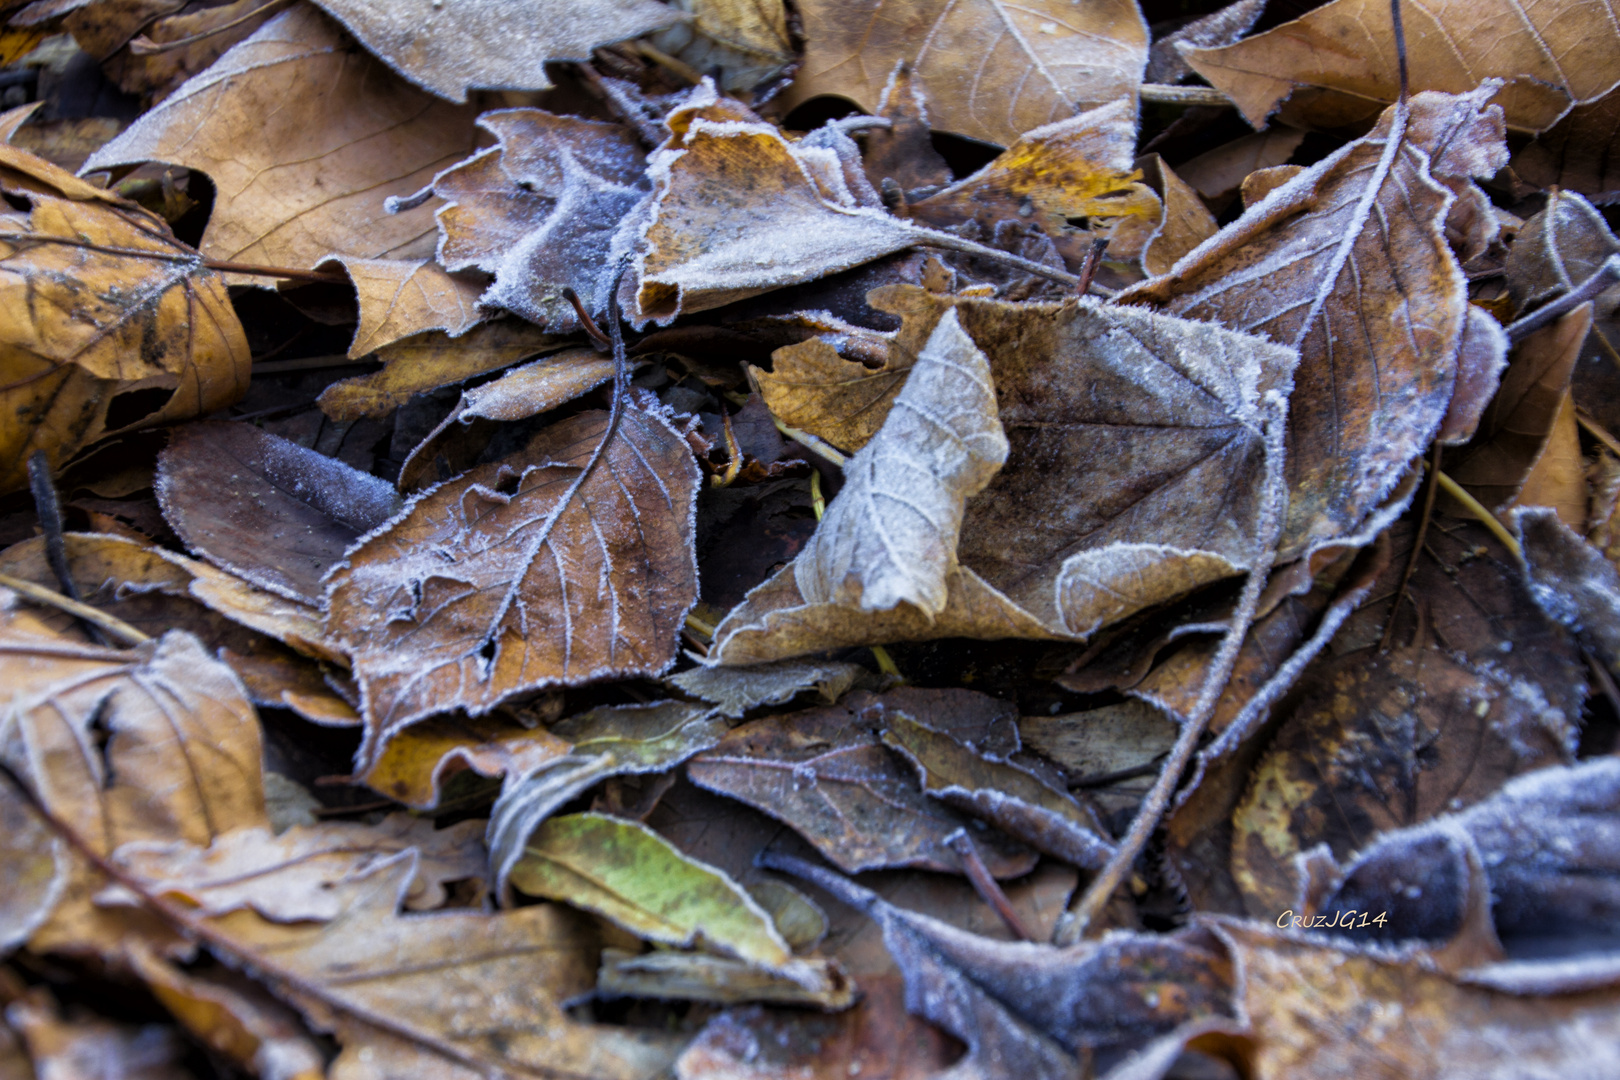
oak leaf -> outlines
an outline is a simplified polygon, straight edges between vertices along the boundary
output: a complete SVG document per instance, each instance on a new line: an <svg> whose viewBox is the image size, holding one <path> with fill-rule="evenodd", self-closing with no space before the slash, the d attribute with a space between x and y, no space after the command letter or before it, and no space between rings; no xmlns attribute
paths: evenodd
<svg viewBox="0 0 1620 1080"><path fill-rule="evenodd" d="M1535 132L1550 127L1573 105L1596 100L1620 83L1620 32L1610 0L1571 0L1527 10L1505 0L1441 0L1413 8L1405 18L1406 55L1413 89L1463 94L1489 79L1508 80L1495 97L1513 127ZM1252 125L1260 128L1286 98L1282 119L1332 128L1348 127L1372 118L1378 109L1396 99L1400 84L1389 11L1376 0L1336 0L1283 25L1230 46L1211 49L1183 49L1182 55L1195 71L1232 98Z"/></svg>
<svg viewBox="0 0 1620 1080"><path fill-rule="evenodd" d="M388 525L367 535L327 577L328 631L350 650L368 727L356 767L368 770L390 738L414 721L458 707L478 716L522 692L632 674L658 675L674 661L676 634L698 591L692 533L698 470L684 441L661 415L627 401L616 419L599 412L584 412L540 431L520 453L417 496Z"/></svg>
<svg viewBox="0 0 1620 1080"><path fill-rule="evenodd" d="M435 239L431 207L422 206L394 216L383 212L385 196L412 194L475 148L474 109L446 104L400 83L379 64L360 52L340 29L314 7L299 6L276 17L94 154L85 166L93 170L156 160L204 172L216 186L215 204L199 248L209 258L308 269L334 254L370 259L431 258ZM244 130L256 135L244 143Z"/></svg>
<svg viewBox="0 0 1620 1080"><path fill-rule="evenodd" d="M1490 175L1505 162L1500 111L1487 103L1491 88L1459 96L1425 93L1386 113L1372 132L1294 177L1177 264L1171 273L1122 292L1119 300L1268 337L1301 353L1289 415L1290 504L1281 555L1285 559L1353 529L1399 485L1409 462L1426 449L1441 425L1456 389L1459 347L1467 320L1466 282L1444 236L1444 223L1455 196L1440 179Z"/></svg>
<svg viewBox="0 0 1620 1080"><path fill-rule="evenodd" d="M836 0L808 0L798 8L807 42L804 62L785 100L790 107L822 93L847 97L868 111L875 110L895 65L904 60L928 97L934 127L997 145L1009 145L1028 130L1071 117L1089 107L1134 96L1147 58L1148 31L1136 5L1115 0L1086 0L1082 3L1043 0L1017 5L996 0L951 3L935 0L898 7L871 0L853 4Z"/></svg>
<svg viewBox="0 0 1620 1080"><path fill-rule="evenodd" d="M451 272L476 267L496 276L481 302L509 310L556 334L577 332L579 320L561 290L572 287L592 314L604 313L617 272L612 246L621 222L648 193L645 156L634 135L622 126L552 114L538 109L511 109L482 113L477 124L496 138L496 144L434 177L431 191L446 203L436 213L441 236L437 258Z"/></svg>

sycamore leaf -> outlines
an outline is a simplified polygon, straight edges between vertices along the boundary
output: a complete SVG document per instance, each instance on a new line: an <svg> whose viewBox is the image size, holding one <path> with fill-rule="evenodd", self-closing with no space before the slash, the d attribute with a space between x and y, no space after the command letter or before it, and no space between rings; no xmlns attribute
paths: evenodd
<svg viewBox="0 0 1620 1080"><path fill-rule="evenodd" d="M946 840L967 824L961 816L919 792L913 776L887 751L847 704L747 722L687 764L687 775L697 785L747 803L791 826L830 860L848 872L904 865L960 873L960 860ZM975 842L993 876L1011 878L1027 873L1034 860L1029 852L992 831L974 832Z"/></svg>
<svg viewBox="0 0 1620 1080"><path fill-rule="evenodd" d="M423 0L319 0L319 5L340 21L367 49L412 82L448 100L462 103L472 89L541 90L551 88L544 69L546 62L588 59L595 48L643 35L678 21L680 14L653 0L561 0L515 10L506 0L458 0L450 5Z"/></svg>
<svg viewBox="0 0 1620 1080"><path fill-rule="evenodd" d="M1095 237L1110 238L1110 257L1133 258L1163 212L1158 199L1134 170L1136 127L1133 102L1124 99L1023 133L1007 150L977 172L909 206L912 217L942 228L972 220L988 232L1003 219L1028 219L1055 240L1073 233L1077 227Z"/></svg>
<svg viewBox="0 0 1620 1080"><path fill-rule="evenodd" d="M454 340L442 332L425 332L381 347L375 358L384 365L383 370L332 383L321 394L316 403L329 418L341 422L364 418L381 419L418 394L463 381L563 347L565 341L517 319L501 319L478 325Z"/></svg>
<svg viewBox="0 0 1620 1080"><path fill-rule="evenodd" d="M761 864L802 877L870 917L882 931L884 943L906 979L906 1008L945 1028L968 1045L968 1053L948 1074L968 1080L1013 1076L1057 1080L1082 1075L1078 1057L1088 1051L1133 1049L1189 1020L1229 1015L1234 969L1218 942L1204 932L1163 935L1119 932L1100 942L1067 947L997 941L969 933L932 917L898 907L836 873L800 860L766 853Z"/></svg>
<svg viewBox="0 0 1620 1080"><path fill-rule="evenodd" d="M350 650L368 727L356 769L368 770L390 738L416 720L457 707L479 716L521 692L612 677L661 674L675 659L676 635L698 592L692 530L699 471L685 443L662 416L627 401L615 426L603 412L583 412L538 432L520 453L417 496L390 523L365 537L327 577L328 630Z"/></svg>
<svg viewBox="0 0 1620 1080"><path fill-rule="evenodd" d="M196 554L249 582L294 601L312 605L321 603L321 578L354 542L398 513L401 500L389 484L342 462L264 432L250 424L213 421L178 428L159 460L155 487L167 521Z"/></svg>
<svg viewBox="0 0 1620 1080"><path fill-rule="evenodd" d="M522 857L512 868L509 880L518 890L533 896L563 901L605 917L646 940L677 947L700 947L803 982L815 974L796 960L768 914L726 873L685 855L659 835L640 823L593 812L547 819L527 840Z"/></svg>
<svg viewBox="0 0 1620 1080"><path fill-rule="evenodd" d="M1215 327L1091 304L1019 305L963 300L944 311L879 434L845 465L846 484L796 561L757 589L717 627L711 659L725 664L754 663L840 645L951 636L1085 637L1101 626L1252 565L1265 541L1256 535L1268 495L1266 432L1288 389L1294 358L1289 350Z"/></svg>
<svg viewBox="0 0 1620 1080"><path fill-rule="evenodd" d="M1490 78L1509 80L1496 97L1514 128L1538 131L1553 125L1572 105L1590 102L1620 85L1620 27L1610 0L1565 0L1528 9L1506 0L1440 0L1412 8L1405 20L1406 51L1412 89L1464 94ZM1192 68L1233 99L1253 126L1260 128L1284 100L1283 119L1337 129L1372 119L1378 109L1395 100L1400 83L1389 10L1377 0L1336 0L1291 22L1227 47L1181 51Z"/></svg>
<svg viewBox="0 0 1620 1080"><path fill-rule="evenodd" d="M1095 814L1068 795L1023 767L992 755L975 751L947 734L933 729L894 709L885 712L887 729L879 733L883 744L899 752L915 769L925 792L964 812L991 821L1008 834L1045 853L1084 869L1100 869L1115 849Z"/></svg>
<svg viewBox="0 0 1620 1080"><path fill-rule="evenodd" d="M1426 449L1439 429L1455 393L1459 347L1467 319L1466 281L1445 239L1444 226L1454 195L1439 179L1490 175L1505 162L1500 110L1487 104L1491 87L1464 95L1418 94L1407 109L1390 109L1371 133L1300 173L1178 263L1170 274L1134 286L1119 298L1187 318L1212 321L1299 349L1301 357L1290 408L1288 465L1290 504L1281 555L1285 559L1354 528L1397 487L1411 460Z"/></svg>
<svg viewBox="0 0 1620 1080"><path fill-rule="evenodd" d="M362 357L407 338L432 330L443 330L452 338L458 338L489 316L478 305L486 283L476 274L452 274L430 259L371 259L342 256L323 262L317 269L341 267L355 285L359 309L359 322L347 354L352 358Z"/></svg>
<svg viewBox="0 0 1620 1080"><path fill-rule="evenodd" d="M669 682L686 692L714 704L725 716L739 718L752 709L764 705L783 704L804 691L814 689L829 703L834 702L867 673L865 669L853 663L826 661L785 661L751 668L723 668L697 667L670 677Z"/></svg>
<svg viewBox="0 0 1620 1080"><path fill-rule="evenodd" d="M0 430L0 493L26 486L26 459L42 449L54 469L106 434L183 420L228 406L246 392L251 360L245 338L219 277L204 268L195 251L176 240L159 219L25 152L8 146L0 149L0 189L29 203L26 212L8 207L0 222L0 293L6 313L0 328L8 359L0 406L9 421Z"/></svg>
<svg viewBox="0 0 1620 1080"><path fill-rule="evenodd" d="M565 741L566 752L526 770L509 772L505 789L491 811L487 835L494 890L504 900L508 875L523 855L525 842L559 807L602 779L612 776L663 772L716 743L726 734L727 725L711 707L668 700L648 705L607 707L580 714L552 726L552 739Z"/></svg>
<svg viewBox="0 0 1620 1080"><path fill-rule="evenodd" d="M1620 200L1620 170L1616 169L1611 147L1620 123L1620 90L1615 90L1594 101L1574 107L1557 123L1515 154L1511 166L1522 179L1543 188L1559 188L1581 193L1602 206Z"/></svg>
<svg viewBox="0 0 1620 1080"><path fill-rule="evenodd" d="M477 124L495 136L496 144L433 178L432 191L446 203L436 214L441 235L438 258L451 271L475 267L496 276L481 302L509 310L556 334L578 331L580 321L561 291L571 286L591 313L602 314L618 272L611 248L621 221L646 196L645 157L634 135L624 127L529 109L511 109L482 113Z"/></svg>
<svg viewBox="0 0 1620 1080"><path fill-rule="evenodd" d="M154 161L200 170L214 182L217 197L200 248L210 258L310 269L334 253L369 260L431 257L434 244L433 209L423 206L394 216L383 212L384 197L411 194L475 148L474 109L447 104L402 84L377 63L359 52L337 26L313 7L298 6L278 16L154 108L90 158L87 170Z"/></svg>
<svg viewBox="0 0 1620 1080"><path fill-rule="evenodd" d="M934 0L898 7L875 0L806 0L798 6L806 40L806 57L785 101L789 107L822 93L847 97L868 111L876 109L890 74L901 60L909 63L913 79L926 91L933 127L979 140L1006 146L1030 129L1069 118L1089 107L1135 96L1149 49L1147 27L1135 4L1116 0L1039 0L1018 5L999 0L969 0L960 4Z"/></svg>

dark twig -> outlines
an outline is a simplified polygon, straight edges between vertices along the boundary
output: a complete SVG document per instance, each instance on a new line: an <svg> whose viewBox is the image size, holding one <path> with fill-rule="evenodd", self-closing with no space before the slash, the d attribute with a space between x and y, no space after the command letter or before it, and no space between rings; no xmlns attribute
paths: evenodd
<svg viewBox="0 0 1620 1080"><path fill-rule="evenodd" d="M1102 259L1104 253L1109 243L1109 239L1105 237L1094 237L1080 271L1076 292L1080 295L1086 295L1092 284L1093 279Z"/></svg>
<svg viewBox="0 0 1620 1080"><path fill-rule="evenodd" d="M1066 786L1071 790L1078 790L1110 786L1120 781L1156 774L1160 771L1164 755L1160 754L1151 761L1138 765L1106 773L1089 775L1068 782Z"/></svg>
<svg viewBox="0 0 1620 1080"><path fill-rule="evenodd" d="M1409 98L1409 79L1408 60L1401 0L1391 0L1391 10L1394 42L1398 67L1399 91L1399 101L1406 102Z"/></svg>
<svg viewBox="0 0 1620 1080"><path fill-rule="evenodd" d="M1035 941L1035 937L1025 928L1007 897L987 868L965 828L958 828L946 838L946 843L960 858L966 875L978 894L1003 922L1016 938L1023 941Z"/></svg>
<svg viewBox="0 0 1620 1080"><path fill-rule="evenodd" d="M1611 255L1603 265L1579 285L1507 326L1505 332L1510 342L1515 344L1576 308L1593 299L1620 281L1620 255Z"/></svg>
<svg viewBox="0 0 1620 1080"><path fill-rule="evenodd" d="M34 452L27 461L30 488L42 532L47 561L64 595L76 601L83 600L69 570L65 546L64 529L57 490L53 482L46 453L41 449Z"/></svg>
<svg viewBox="0 0 1620 1080"><path fill-rule="evenodd" d="M592 340L599 351L608 352L613 349L613 342L599 327L573 287L565 286L562 290L562 295L573 307L584 331Z"/></svg>

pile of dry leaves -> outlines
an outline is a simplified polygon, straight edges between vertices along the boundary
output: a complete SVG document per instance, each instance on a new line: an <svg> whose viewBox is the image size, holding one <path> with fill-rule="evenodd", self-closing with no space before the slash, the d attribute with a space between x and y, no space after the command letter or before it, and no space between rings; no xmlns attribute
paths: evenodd
<svg viewBox="0 0 1620 1080"><path fill-rule="evenodd" d="M1611 0L1284 3L1133 0L0 0L0 484L0 1078L396 1078L1178 1080L1620 1075L1620 238L1620 13Z"/></svg>

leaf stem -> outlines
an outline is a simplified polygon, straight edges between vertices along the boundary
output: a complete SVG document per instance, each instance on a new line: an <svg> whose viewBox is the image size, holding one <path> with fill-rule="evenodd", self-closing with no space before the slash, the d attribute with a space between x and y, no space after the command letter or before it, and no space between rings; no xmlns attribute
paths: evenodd
<svg viewBox="0 0 1620 1080"><path fill-rule="evenodd" d="M149 636L123 621L96 608L33 583L8 574L0 573L0 584L41 605L55 608L79 618L131 646L152 640Z"/></svg>
<svg viewBox="0 0 1620 1080"><path fill-rule="evenodd" d="M1460 503L1473 516L1490 531L1512 554L1517 560L1524 561L1520 544L1501 521L1478 501L1473 495L1442 471L1437 471L1435 475L1440 487Z"/></svg>
<svg viewBox="0 0 1620 1080"><path fill-rule="evenodd" d="M979 895L1017 939L1027 942L1037 940L1023 924L1006 895L987 868L965 828L959 828L945 838L945 843L960 859L967 878Z"/></svg>
<svg viewBox="0 0 1620 1080"><path fill-rule="evenodd" d="M1076 289L1081 285L1082 278L1078 275L941 231L908 223L906 227L913 237L916 245L943 248L1004 264Z"/></svg>
<svg viewBox="0 0 1620 1080"><path fill-rule="evenodd" d="M154 42L142 34L129 43L131 55L144 56L165 53L192 45L229 31L260 16L270 10L284 4L288 0L267 0L269 1L223 24L173 41Z"/></svg>

